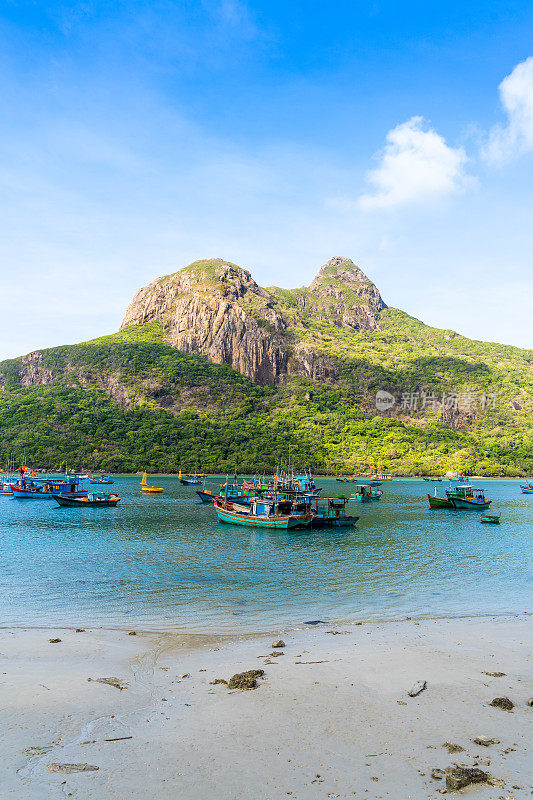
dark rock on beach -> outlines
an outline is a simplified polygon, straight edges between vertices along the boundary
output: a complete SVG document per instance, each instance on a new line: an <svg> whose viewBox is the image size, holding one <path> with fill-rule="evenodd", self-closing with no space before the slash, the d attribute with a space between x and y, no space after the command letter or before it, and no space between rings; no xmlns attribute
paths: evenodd
<svg viewBox="0 0 533 800"><path fill-rule="evenodd" d="M446 778L446 789L453 791L458 790L474 783L484 783L490 781L490 775L484 772L480 769L476 767L455 766L453 767L447 767L445 772Z"/></svg>
<svg viewBox="0 0 533 800"><path fill-rule="evenodd" d="M439 768L434 768L431 773L431 777L436 780L440 780L444 778L445 776L445 771Z"/></svg>
<svg viewBox="0 0 533 800"><path fill-rule="evenodd" d="M264 670L260 669L256 669L234 674L231 678L228 684L228 689L255 689L257 686L257 678L264 676Z"/></svg>
<svg viewBox="0 0 533 800"><path fill-rule="evenodd" d="M490 704L491 706L503 709L503 710L510 711L514 708L514 704L509 698L505 697L499 697L493 699Z"/></svg>
<svg viewBox="0 0 533 800"><path fill-rule="evenodd" d="M211 685L217 685L221 684L228 685L228 683L225 679L219 678L217 678L210 682Z"/></svg>
<svg viewBox="0 0 533 800"><path fill-rule="evenodd" d="M427 686L426 680L418 680L409 691L408 696L415 697L421 693Z"/></svg>
<svg viewBox="0 0 533 800"><path fill-rule="evenodd" d="M272 643L272 648L283 648L285 647L285 643L284 641L280 639Z"/></svg>

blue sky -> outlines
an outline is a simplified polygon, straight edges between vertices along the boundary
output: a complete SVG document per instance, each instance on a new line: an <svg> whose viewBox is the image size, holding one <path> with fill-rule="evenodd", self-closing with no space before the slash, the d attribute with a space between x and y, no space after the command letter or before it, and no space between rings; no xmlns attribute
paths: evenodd
<svg viewBox="0 0 533 800"><path fill-rule="evenodd" d="M334 254L352 257L378 285L386 302L437 326L452 328L471 337L533 347L533 202L533 6L527 2L418 3L368 2L303 3L208 0L204 2L8 2L0 12L0 292L2 311L0 359L45 346L79 341L116 330L135 289L196 259L218 256L245 266L262 285L295 286L310 283L319 266Z"/></svg>

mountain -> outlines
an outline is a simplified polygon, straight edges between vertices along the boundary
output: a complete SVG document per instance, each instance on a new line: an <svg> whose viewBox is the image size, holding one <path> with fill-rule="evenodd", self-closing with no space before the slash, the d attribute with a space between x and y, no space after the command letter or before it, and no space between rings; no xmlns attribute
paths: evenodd
<svg viewBox="0 0 533 800"><path fill-rule="evenodd" d="M335 257L322 266L310 286L290 290L258 285L247 270L221 259L202 260L156 280L135 294L118 333L85 343L42 350L0 364L0 464L10 453L50 467L64 463L113 471L174 471L196 467L206 470L272 470L291 451L300 466L311 466L315 471L344 472L381 468L400 474L433 474L453 469L481 474L524 474L533 468L533 354L518 348L469 340L454 332L435 329L385 304L376 286L350 259Z"/></svg>
<svg viewBox="0 0 533 800"><path fill-rule="evenodd" d="M316 380L336 379L337 374L334 364L290 333L303 334L310 316L349 330L379 330L377 314L386 307L377 289L349 259L334 258L324 265L310 287L290 292L274 288L267 290L260 287L246 270L220 259L196 262L174 274L156 280L137 292L126 312L121 329L157 321L163 328L165 341L183 352L201 355L216 363L226 363L251 380L262 385L278 383L287 377L300 375Z"/></svg>

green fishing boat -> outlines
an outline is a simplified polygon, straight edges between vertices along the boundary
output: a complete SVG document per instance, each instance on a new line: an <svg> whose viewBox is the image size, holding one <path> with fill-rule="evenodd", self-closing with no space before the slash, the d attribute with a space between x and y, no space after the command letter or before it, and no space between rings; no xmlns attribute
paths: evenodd
<svg viewBox="0 0 533 800"><path fill-rule="evenodd" d="M446 491L447 498L455 509L484 510L488 509L492 501L485 498L484 489L475 489L471 486L466 484L462 484Z"/></svg>
<svg viewBox="0 0 533 800"><path fill-rule="evenodd" d="M376 501L380 501L383 493L380 489L367 485L362 485L357 488L357 491L351 494L350 501L363 503Z"/></svg>
<svg viewBox="0 0 533 800"><path fill-rule="evenodd" d="M427 498L428 496L429 505L431 509L444 508L453 508L451 501L447 498L437 496L435 487L435 493L432 497L428 492Z"/></svg>

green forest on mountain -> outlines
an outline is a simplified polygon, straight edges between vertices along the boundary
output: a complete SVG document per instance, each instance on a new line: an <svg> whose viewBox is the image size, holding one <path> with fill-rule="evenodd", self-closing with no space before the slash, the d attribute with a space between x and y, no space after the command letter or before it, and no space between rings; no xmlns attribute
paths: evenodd
<svg viewBox="0 0 533 800"><path fill-rule="evenodd" d="M386 470L398 475L435 475L451 470L481 475L523 475L533 471L533 354L517 348L468 340L451 331L435 330L393 308L381 313L381 331L351 332L310 318L304 335L336 362L340 378L336 383L319 383L299 377L276 386L258 386L227 366L176 350L164 340L164 329L156 323L133 327L89 342L41 351L38 368L48 374L47 382L23 385L24 362L18 358L0 363L0 464L12 458L50 469L65 466L114 472L200 470L212 472L271 472L290 456L298 468L311 468L315 473L334 474ZM398 399L391 413L378 413L374 400L378 389L392 393ZM453 411L450 420L433 411L427 399L447 397ZM467 399L469 409L461 416L457 403Z"/></svg>

